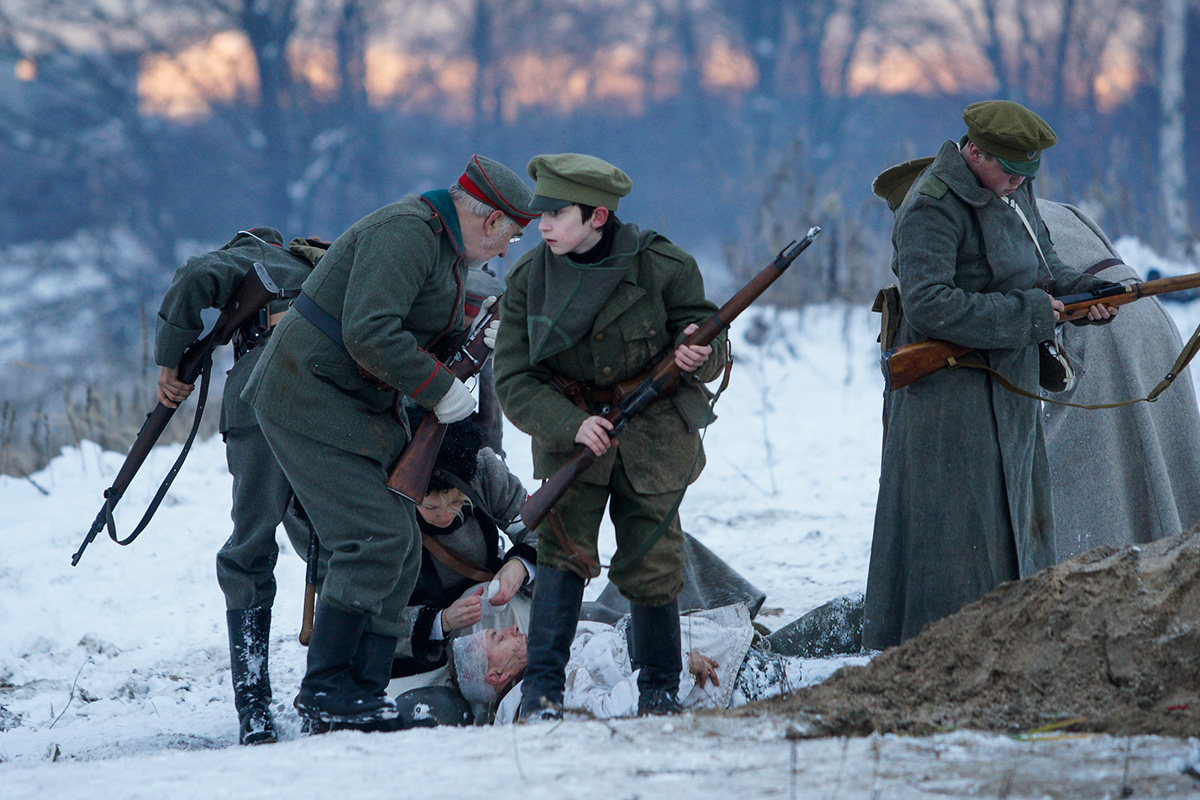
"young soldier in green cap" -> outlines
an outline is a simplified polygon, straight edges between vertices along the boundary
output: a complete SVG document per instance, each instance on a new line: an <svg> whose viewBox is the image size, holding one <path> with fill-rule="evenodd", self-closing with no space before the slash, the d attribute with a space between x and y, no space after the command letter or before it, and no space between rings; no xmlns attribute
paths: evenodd
<svg viewBox="0 0 1200 800"><path fill-rule="evenodd" d="M936 372L890 394L881 477L866 594L863 645L878 650L917 635L925 624L949 615L1004 582L1029 575L1056 562L1049 479L1039 402L1004 389L987 370L966 368ZM1108 282L1067 269L1058 257L1036 206L1030 184L1045 150L1057 142L1053 130L1037 114L1012 101L987 101L969 105L963 115L968 133L958 142L946 141L930 164L902 165L877 179L876 193L895 205L893 270L899 278L902 314L895 345L935 338L977 348L978 360L1029 392L1038 392L1038 342L1050 339L1063 304L1052 295L1088 291ZM1097 304L1087 313L1090 321L1106 321L1116 309ZM906 194L883 179L890 174L897 181L912 180Z"/></svg>
<svg viewBox="0 0 1200 800"><path fill-rule="evenodd" d="M468 268L503 254L535 214L528 209L533 194L513 171L477 154L453 187L405 198L363 217L333 243L276 329L243 394L254 407L263 432L329 555L308 651L307 670L294 705L319 730L331 724L372 730L389 725L395 712L385 694L404 609L417 577L422 554L413 505L385 488L388 468L400 454L409 434L402 407L406 397L449 423L469 416L475 405L470 391L435 356L449 350L464 325L464 299Z"/></svg>
<svg viewBox="0 0 1200 800"><path fill-rule="evenodd" d="M614 212L633 184L623 171L591 155L561 154L536 156L526 168L536 183L533 209L541 211L542 242L508 272L495 354L496 388L503 410L516 426L532 436L535 478L548 478L583 444L598 458L567 491L538 529L538 576L535 582L527 670L521 705L523 718L561 716L566 665L579 614L585 580L599 575L598 530L607 503L618 543L608 575L632 605L631 657L639 672L639 714L677 712L680 658L677 598L683 584L681 534L677 502L704 465L698 430L712 420L704 382L718 377L723 365L724 337L705 347L682 346L680 342L717 309L705 299L703 281L694 259L661 235L618 220ZM672 358L687 372L675 394L654 403L631 421L617 442L600 410L615 401L620 385L633 382L661 358Z"/></svg>

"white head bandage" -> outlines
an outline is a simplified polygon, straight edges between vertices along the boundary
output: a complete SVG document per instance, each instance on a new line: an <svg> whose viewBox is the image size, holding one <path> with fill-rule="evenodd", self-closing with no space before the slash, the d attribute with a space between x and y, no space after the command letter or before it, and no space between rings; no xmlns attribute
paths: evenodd
<svg viewBox="0 0 1200 800"><path fill-rule="evenodd" d="M471 635L454 639L452 645L452 651L459 690L468 701L474 704L489 705L496 700L495 690L486 681L488 662L485 639L487 631L483 630Z"/></svg>

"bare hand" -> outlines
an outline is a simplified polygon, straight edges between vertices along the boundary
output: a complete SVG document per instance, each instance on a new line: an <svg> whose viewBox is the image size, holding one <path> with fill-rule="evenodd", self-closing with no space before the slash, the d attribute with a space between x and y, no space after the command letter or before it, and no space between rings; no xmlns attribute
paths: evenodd
<svg viewBox="0 0 1200 800"><path fill-rule="evenodd" d="M1116 306L1111 306L1101 303L1097 303L1088 308L1086 318L1091 321L1097 321L1109 319L1116 316L1118 310ZM1051 302L1055 321L1058 322L1062 319L1060 312L1064 311L1065 307L1061 301L1055 298L1051 298Z"/></svg>
<svg viewBox="0 0 1200 800"><path fill-rule="evenodd" d="M613 424L601 416L591 416L583 421L574 438L575 443L587 446L596 457L603 456L611 446L616 445L617 441L609 438L608 434L613 428Z"/></svg>
<svg viewBox="0 0 1200 800"><path fill-rule="evenodd" d="M676 365L685 372L691 373L695 371L705 363L712 352L711 345L681 345L675 351L674 358ZM699 328L693 323L684 328L683 334L688 337Z"/></svg>
<svg viewBox="0 0 1200 800"><path fill-rule="evenodd" d="M444 632L448 632L473 625L479 622L482 618L481 596L485 587L481 586L469 596L457 600L448 607L442 611L442 628Z"/></svg>
<svg viewBox="0 0 1200 800"><path fill-rule="evenodd" d="M178 379L178 368L160 367L160 372L157 384L157 400L168 408L177 408L179 403L183 402L193 391L195 385L184 383Z"/></svg>
<svg viewBox="0 0 1200 800"><path fill-rule="evenodd" d="M719 662L696 651L689 651L688 656L688 670L696 679L697 685L703 689L710 678L715 688L720 685L717 670L719 666Z"/></svg>
<svg viewBox="0 0 1200 800"><path fill-rule="evenodd" d="M521 587L528 576L528 572L523 562L517 558L513 558L502 566L495 579L499 581L499 591L489 599L489 603L493 606L502 606L508 603Z"/></svg>

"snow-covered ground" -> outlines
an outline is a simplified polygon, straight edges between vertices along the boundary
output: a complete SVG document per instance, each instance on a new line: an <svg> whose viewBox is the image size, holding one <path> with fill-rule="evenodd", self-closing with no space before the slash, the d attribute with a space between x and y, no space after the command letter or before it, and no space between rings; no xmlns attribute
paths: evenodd
<svg viewBox="0 0 1200 800"><path fill-rule="evenodd" d="M302 736L290 703L302 674L304 652L295 639L301 615L304 564L288 550L280 558L270 668L283 742L256 748L237 747L222 599L215 580L213 556L227 535L230 486L220 438L198 442L151 527L129 548L116 547L102 532L75 568L69 562L124 456L88 445L68 450L31 479L0 478L0 798L115 797L439 797L540 798L775 797L1119 797L1127 784L1141 797L1179 796L1200 784L1179 773L1196 759L1189 742L1148 738L1013 739L964 731L927 738L870 737L850 740L792 742L787 720L706 717L530 725L500 728L417 730L394 734ZM735 325L734 376L706 438L709 465L682 505L683 526L768 595L760 620L774 629L835 596L864 589L879 464L881 378L877 370L876 318L861 308L815 307L802 312L753 311ZM157 448L118 508L119 533L129 532L178 451L178 445ZM531 472L527 441L511 427L505 434L511 469L527 479ZM1173 306L1186 337L1198 320L1200 308ZM841 662L810 665L808 679L823 677ZM603 578L588 588L589 599L603 588Z"/></svg>

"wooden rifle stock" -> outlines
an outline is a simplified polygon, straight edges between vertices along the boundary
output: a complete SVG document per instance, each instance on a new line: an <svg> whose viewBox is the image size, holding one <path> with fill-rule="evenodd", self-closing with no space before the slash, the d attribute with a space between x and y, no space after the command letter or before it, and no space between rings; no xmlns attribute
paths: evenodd
<svg viewBox="0 0 1200 800"><path fill-rule="evenodd" d="M228 343L239 328L251 321L270 300L283 298L284 293L279 290L261 263L255 262L240 283L209 333L188 347L181 358L178 370L179 380L192 385L210 363L213 349ZM106 525L111 539L122 546L131 543L146 525L177 473L187 452L186 448L165 479L154 501L136 530L124 540L117 538L112 512L177 410L159 402L148 415L113 483L104 493L105 501L81 545L72 557L72 566L77 565L85 549ZM198 412L203 408L204 394L202 389Z"/></svg>
<svg viewBox="0 0 1200 800"><path fill-rule="evenodd" d="M708 345L766 290L812 242L821 229L814 225L801 241L791 243L781 251L772 262L684 340L681 345ZM572 483L595 462L596 457L588 447L580 446L571 458L565 463L525 501L520 510L522 521L529 530L535 530ZM627 422L652 402L667 386L678 380L682 370L674 363L674 347L639 386L603 415L614 427L608 436L615 439Z"/></svg>
<svg viewBox="0 0 1200 800"><path fill-rule="evenodd" d="M908 344L886 351L881 357L881 368L884 376L886 392L901 388L947 366L950 359L959 357L978 349L937 339L929 339ZM1057 298L1064 303L1064 310L1060 314L1060 323L1085 317L1089 308L1099 302L1112 306L1120 306L1144 297L1170 293L1200 287L1200 272L1150 281L1116 286L1087 293L1062 296Z"/></svg>
<svg viewBox="0 0 1200 800"><path fill-rule="evenodd" d="M433 413L428 413L421 419L408 442L390 472L386 484L387 488L419 505L425 497L433 470L435 461L446 431L446 424L439 421ZM463 382L481 372L492 351L484 342L483 331L498 313L499 303L498 298L485 314L477 319L467 340L454 354L445 365L455 377Z"/></svg>
<svg viewBox="0 0 1200 800"><path fill-rule="evenodd" d="M319 540L315 527L310 533L306 556L306 577L304 601L302 615L302 624L298 637L299 642L304 646L309 646L315 613L316 587L319 553Z"/></svg>

